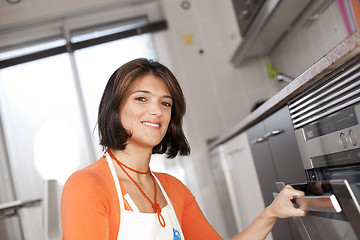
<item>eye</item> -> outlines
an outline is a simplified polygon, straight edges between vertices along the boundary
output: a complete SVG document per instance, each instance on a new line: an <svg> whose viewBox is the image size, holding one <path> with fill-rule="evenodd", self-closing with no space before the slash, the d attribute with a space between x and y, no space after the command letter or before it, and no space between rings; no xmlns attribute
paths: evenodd
<svg viewBox="0 0 360 240"><path fill-rule="evenodd" d="M144 97L136 97L135 100L138 101L145 102L146 100L146 98Z"/></svg>
<svg viewBox="0 0 360 240"><path fill-rule="evenodd" d="M171 103L167 102L162 102L162 106L163 105L167 107L171 107L173 105Z"/></svg>

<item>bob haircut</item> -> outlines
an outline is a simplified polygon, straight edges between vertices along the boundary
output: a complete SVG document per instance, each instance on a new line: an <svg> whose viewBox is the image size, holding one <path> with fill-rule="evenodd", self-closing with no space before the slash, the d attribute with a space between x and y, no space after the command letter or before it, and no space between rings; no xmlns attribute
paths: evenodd
<svg viewBox="0 0 360 240"><path fill-rule="evenodd" d="M190 148L182 128L183 119L186 109L186 105L184 96L176 77L172 74L168 68L156 61L143 58L139 58L126 63L116 70L110 78L106 86L99 106L98 115L98 127L100 143L104 148L108 148L124 150L128 139L132 135L122 126L120 118L120 109L126 97L129 90L134 82L138 79L148 75L152 75L162 80L166 85L173 99L171 114L171 119L166 133L161 142L153 148L152 154L161 154L166 153L170 159L178 155L190 155Z"/></svg>

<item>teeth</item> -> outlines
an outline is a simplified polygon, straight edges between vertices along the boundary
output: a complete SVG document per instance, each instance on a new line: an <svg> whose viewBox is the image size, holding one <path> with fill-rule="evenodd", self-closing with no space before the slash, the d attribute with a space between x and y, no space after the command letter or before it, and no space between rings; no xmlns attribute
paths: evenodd
<svg viewBox="0 0 360 240"><path fill-rule="evenodd" d="M148 126L156 127L160 127L160 124L157 124L146 122L141 123Z"/></svg>

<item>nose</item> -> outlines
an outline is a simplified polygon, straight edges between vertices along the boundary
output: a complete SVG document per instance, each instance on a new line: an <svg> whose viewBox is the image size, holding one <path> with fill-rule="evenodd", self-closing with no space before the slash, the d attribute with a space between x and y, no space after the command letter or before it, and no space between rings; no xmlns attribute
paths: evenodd
<svg viewBox="0 0 360 240"><path fill-rule="evenodd" d="M159 117L162 116L163 112L163 111L161 103L157 102L152 102L150 105L150 114L155 115Z"/></svg>

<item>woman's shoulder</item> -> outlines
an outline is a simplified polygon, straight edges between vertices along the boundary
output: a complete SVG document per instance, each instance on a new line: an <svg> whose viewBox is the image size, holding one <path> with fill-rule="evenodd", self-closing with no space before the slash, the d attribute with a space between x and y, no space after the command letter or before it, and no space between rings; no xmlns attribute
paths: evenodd
<svg viewBox="0 0 360 240"><path fill-rule="evenodd" d="M103 157L101 158L95 162L79 170L78 170L71 175L69 179L74 179L72 178L78 179L82 179L84 178L88 180L92 178L98 178L102 176L102 174L108 170L106 167L107 163L105 159Z"/></svg>
<svg viewBox="0 0 360 240"><path fill-rule="evenodd" d="M162 185L167 184L165 185L169 185L176 186L174 185L181 187L186 187L180 180L173 176L167 173L158 172L154 172L155 176L158 178Z"/></svg>
<svg viewBox="0 0 360 240"><path fill-rule="evenodd" d="M65 184L64 188L76 188L81 187L84 191L84 188L88 188L93 189L97 186L101 188L105 187L113 182L112 180L111 173L108 166L106 161L104 158L100 158L100 159L86 167L73 173L68 179Z"/></svg>
<svg viewBox="0 0 360 240"><path fill-rule="evenodd" d="M154 173L155 175L159 180L161 184L167 193L172 196L176 196L186 200L194 198L192 194L185 184L181 181L175 177L169 174L165 173Z"/></svg>

